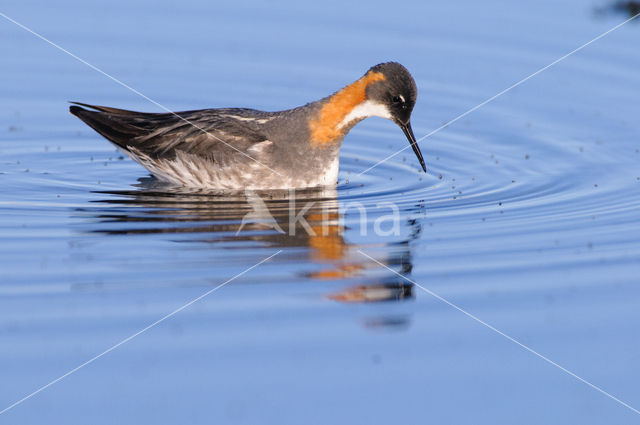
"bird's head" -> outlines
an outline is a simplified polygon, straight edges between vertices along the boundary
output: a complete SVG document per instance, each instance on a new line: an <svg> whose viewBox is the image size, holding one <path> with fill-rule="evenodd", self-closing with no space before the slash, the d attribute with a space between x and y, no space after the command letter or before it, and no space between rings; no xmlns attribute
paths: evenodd
<svg viewBox="0 0 640 425"><path fill-rule="evenodd" d="M364 76L331 96L320 101L321 106L318 113L309 121L310 141L316 146L340 143L348 131L356 124L367 117L376 116L392 120L402 129L409 141L425 173L426 169L423 157L418 146L410 124L411 114L417 98L417 89L414 79L405 67L396 62L386 62L370 68Z"/></svg>
<svg viewBox="0 0 640 425"><path fill-rule="evenodd" d="M417 97L417 87L413 78L407 69L399 63L393 62L386 62L373 67L364 75L381 75L376 80L366 86L366 100L372 110L378 110L374 115L389 119L398 125L403 131L406 136L424 171L427 172L423 157L417 143L411 127L411 116Z"/></svg>

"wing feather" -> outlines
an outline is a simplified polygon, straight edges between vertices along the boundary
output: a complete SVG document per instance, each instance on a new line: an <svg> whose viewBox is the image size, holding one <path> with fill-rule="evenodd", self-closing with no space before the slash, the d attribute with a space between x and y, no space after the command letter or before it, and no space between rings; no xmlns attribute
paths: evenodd
<svg viewBox="0 0 640 425"><path fill-rule="evenodd" d="M79 103L75 103L69 111L106 138L124 150L131 151L132 148L152 158L174 157L177 151L204 156L214 159L216 156L246 151L256 144L268 139L255 123L256 117L267 119L267 113L246 109L211 109L170 113L145 113Z"/></svg>

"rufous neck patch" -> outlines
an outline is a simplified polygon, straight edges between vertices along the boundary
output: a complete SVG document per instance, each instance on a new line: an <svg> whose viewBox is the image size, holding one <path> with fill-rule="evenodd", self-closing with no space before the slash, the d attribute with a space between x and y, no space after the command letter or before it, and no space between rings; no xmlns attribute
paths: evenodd
<svg viewBox="0 0 640 425"><path fill-rule="evenodd" d="M342 89L331 97L322 107L317 116L312 119L309 123L309 127L311 139L311 143L315 145L320 145L333 142L341 139L344 135L343 130L339 128L339 125L350 112L358 105L366 100L366 89L370 84L387 79L381 72L369 72L358 80Z"/></svg>

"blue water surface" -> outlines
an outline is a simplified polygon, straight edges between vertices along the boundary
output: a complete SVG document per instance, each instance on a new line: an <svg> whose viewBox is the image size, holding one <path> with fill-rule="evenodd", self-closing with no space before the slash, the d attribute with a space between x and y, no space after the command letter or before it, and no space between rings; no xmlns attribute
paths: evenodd
<svg viewBox="0 0 640 425"><path fill-rule="evenodd" d="M627 424L640 422L640 338L640 134L638 130L640 79L639 22L630 22L420 142L430 172L422 174L410 148L363 175L377 161L408 146L395 124L373 117L354 128L343 143L339 186L335 189L259 195L285 235L263 220L251 221L238 231L252 204L245 193L215 194L165 188L67 111L69 100L147 111L232 106L278 111L324 97L361 76L372 64L396 59L412 71L420 91L411 124L420 138L630 17L624 6L595 1L350 3L340 2L172 2L4 1L0 11L68 51L61 50L0 16L0 333L0 411L0 424L68 423L409 424ZM314 232L288 219L292 195L307 222ZM376 223L389 230L390 203L398 209L397 232L376 233ZM101 357L18 404L13 404L97 356ZM153 103L114 80L118 79L158 104ZM267 262L238 275L274 254Z"/></svg>

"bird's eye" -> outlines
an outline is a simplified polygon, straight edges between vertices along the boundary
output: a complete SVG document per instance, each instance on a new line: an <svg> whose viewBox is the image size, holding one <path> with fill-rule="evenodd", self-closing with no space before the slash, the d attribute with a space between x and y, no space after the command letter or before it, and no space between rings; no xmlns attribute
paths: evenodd
<svg viewBox="0 0 640 425"><path fill-rule="evenodd" d="M398 103L401 102L401 98L398 96L394 96L392 99L392 100L394 103Z"/></svg>

